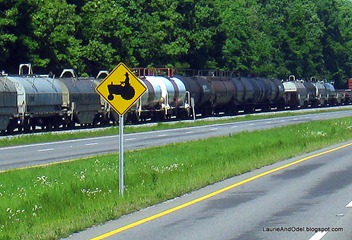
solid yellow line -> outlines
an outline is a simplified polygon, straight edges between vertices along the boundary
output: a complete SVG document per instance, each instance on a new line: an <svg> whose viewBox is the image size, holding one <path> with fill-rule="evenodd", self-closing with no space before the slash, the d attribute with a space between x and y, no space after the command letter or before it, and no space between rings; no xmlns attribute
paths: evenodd
<svg viewBox="0 0 352 240"><path fill-rule="evenodd" d="M222 193L242 185L260 178L300 163L311 159L317 157L339 150L347 147L352 146L352 143L350 143L342 146L306 157L288 164L276 168L254 176L239 182L211 193L204 196L191 201L185 203L178 206L148 217L132 223L120 228L114 230L99 236L91 239L92 240L101 240L137 226L156 219L177 211L197 203L205 200Z"/></svg>

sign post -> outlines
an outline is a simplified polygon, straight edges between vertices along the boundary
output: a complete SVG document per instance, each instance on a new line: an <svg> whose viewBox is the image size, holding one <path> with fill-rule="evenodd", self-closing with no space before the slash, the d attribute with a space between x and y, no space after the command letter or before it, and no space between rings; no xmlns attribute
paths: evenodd
<svg viewBox="0 0 352 240"><path fill-rule="evenodd" d="M124 119L124 115L119 115L119 194L122 195L123 195L124 191L124 170L123 172L124 166L124 150L123 141L124 143L123 136Z"/></svg>
<svg viewBox="0 0 352 240"><path fill-rule="evenodd" d="M119 115L119 191L120 195L123 195L124 189L124 170L123 172L124 164L124 159L123 152L124 154L123 143L123 134L124 116L126 113L141 96L145 93L147 89L143 82L136 77L131 70L127 68L127 66L121 63L116 66L108 76L96 87L96 91Z"/></svg>

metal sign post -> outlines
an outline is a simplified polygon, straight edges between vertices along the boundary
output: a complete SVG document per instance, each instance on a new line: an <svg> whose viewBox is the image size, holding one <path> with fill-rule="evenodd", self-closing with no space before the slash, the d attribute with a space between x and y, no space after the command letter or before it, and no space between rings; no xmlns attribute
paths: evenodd
<svg viewBox="0 0 352 240"><path fill-rule="evenodd" d="M96 88L96 92L119 114L119 191L120 195L123 195L124 189L124 162L123 135L124 115L141 97L147 90L147 88L143 82L134 75L135 74L122 63L119 63L113 70Z"/></svg>
<svg viewBox="0 0 352 240"><path fill-rule="evenodd" d="M122 195L123 195L124 191L124 155L123 136L124 119L124 115L119 115L119 194Z"/></svg>

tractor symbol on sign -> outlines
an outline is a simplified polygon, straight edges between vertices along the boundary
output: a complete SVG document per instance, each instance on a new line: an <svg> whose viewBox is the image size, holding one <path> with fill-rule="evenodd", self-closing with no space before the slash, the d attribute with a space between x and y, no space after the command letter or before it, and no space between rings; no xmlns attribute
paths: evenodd
<svg viewBox="0 0 352 240"><path fill-rule="evenodd" d="M114 95L120 95L123 99L127 100L131 100L134 96L135 95L135 91L133 87L131 86L129 81L130 81L128 72L126 72L125 75L126 76L124 81L121 82L121 84L117 84L115 85L111 82L112 83L108 85L108 89L109 93L108 98L111 102L114 98Z"/></svg>

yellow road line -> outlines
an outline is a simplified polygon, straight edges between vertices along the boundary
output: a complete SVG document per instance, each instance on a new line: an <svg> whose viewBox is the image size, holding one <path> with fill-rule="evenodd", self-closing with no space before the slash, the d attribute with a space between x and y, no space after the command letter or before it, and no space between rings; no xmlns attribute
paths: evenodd
<svg viewBox="0 0 352 240"><path fill-rule="evenodd" d="M347 147L352 146L352 142L323 152L312 155L306 157L285 165L281 166L246 179L206 195L201 197L185 203L178 206L148 217L132 223L104 234L91 239L92 240L101 240L117 234L129 229L164 216L182 209L215 196L227 191L235 188L242 185L268 175L287 168L294 165L298 164L311 159L317 157L339 150Z"/></svg>

